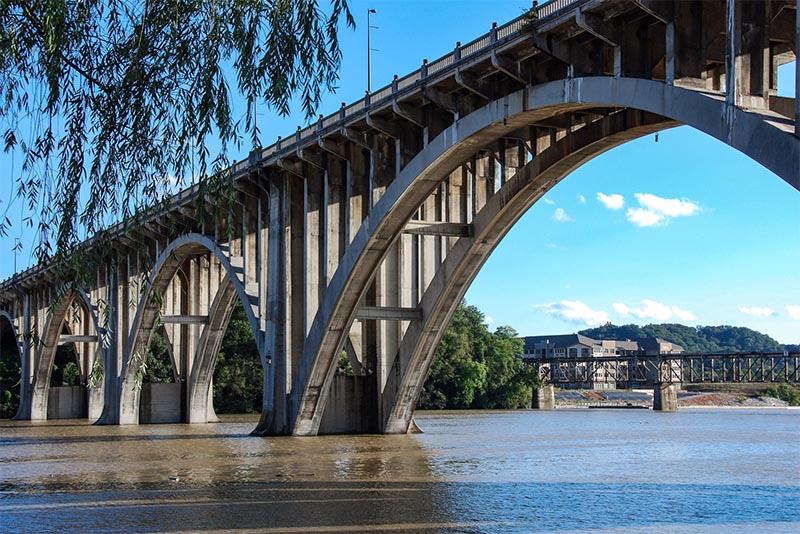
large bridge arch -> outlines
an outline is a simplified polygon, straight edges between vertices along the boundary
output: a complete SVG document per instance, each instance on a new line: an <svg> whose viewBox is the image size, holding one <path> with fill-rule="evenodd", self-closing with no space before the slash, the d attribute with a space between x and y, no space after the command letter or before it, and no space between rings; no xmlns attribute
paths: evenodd
<svg viewBox="0 0 800 534"><path fill-rule="evenodd" d="M776 114L748 112L726 102L723 94L701 93L659 82L641 79L598 76L561 80L528 87L495 101L456 121L433 140L403 169L378 202L355 236L324 295L308 336L292 389L291 426L295 435L313 435L318 431L338 352L344 343L359 302L392 244L414 212L448 174L477 149L507 133L561 112L602 107L636 110L662 117L663 124L627 138L612 140L610 131L602 132L598 141L609 138L608 147L573 161L569 157L574 149L567 140L553 153L551 165L558 170L543 186L540 196L578 165L603 151L643 134L679 124L686 124L722 141L748 156L773 172L794 188L800 190L800 174L796 162L800 160L800 142L792 133L794 123ZM399 404L393 403L391 421L407 420L395 408ZM453 312L444 310L435 315L438 322ZM391 423L390 431L402 431L402 424ZM442 293L455 297L461 290L450 290ZM427 336L425 353L435 340ZM415 390L405 383L406 397ZM498 197L507 196L501 188ZM496 226L487 222L487 228Z"/></svg>
<svg viewBox="0 0 800 534"><path fill-rule="evenodd" d="M190 386L189 395L194 400L198 391L204 389L207 397L214 360L206 355L208 351L218 347L230 316L231 309L237 295L244 304L245 312L256 338L256 342L267 379L267 364L263 341L259 335L259 321L249 304L249 297L227 255L213 239L202 234L190 233L176 238L161 253L156 260L140 297L127 341L116 393L119 400L117 419L108 413L103 418L103 423L139 424L139 389L134 382L140 361L131 357L136 354L145 354L156 326L162 303L161 296L174 278L185 259L203 254L212 253L226 274L209 311L209 322L203 330L198 348L202 364L201 369L193 368L192 380L198 381L199 387ZM198 423L207 414L207 404L193 401L190 405L189 420ZM113 411L113 407L107 406L107 412ZM191 406L196 407L193 413Z"/></svg>

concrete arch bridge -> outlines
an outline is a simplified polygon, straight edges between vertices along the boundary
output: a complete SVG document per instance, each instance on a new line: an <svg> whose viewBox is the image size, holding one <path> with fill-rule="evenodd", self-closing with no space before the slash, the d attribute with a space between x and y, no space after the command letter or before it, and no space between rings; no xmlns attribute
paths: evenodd
<svg viewBox="0 0 800 534"><path fill-rule="evenodd" d="M209 397L215 355L235 301L242 300L264 367L263 415L257 433L311 435L323 432L406 433L436 345L464 293L495 246L529 207L576 167L627 141L681 124L690 125L748 155L796 189L800 189L800 109L797 99L777 97L777 67L795 59L800 25L795 0L556 0L534 7L536 15L493 26L490 32L351 104L233 166L235 201L215 224L204 224L197 212L197 189L184 190L136 228L113 227L108 261L97 265L85 288L70 293L51 265L36 266L0 284L0 306L19 337L23 376L20 418L47 418L50 367L58 340L82 344L85 377L99 369L101 383L89 401L89 414L106 424L136 424L147 409L134 382L152 332L163 323L179 388L172 397L184 422L203 422L215 419ZM336 362L344 349L357 375L344 381L335 376ZM80 334L63 332L76 306L86 316Z"/></svg>

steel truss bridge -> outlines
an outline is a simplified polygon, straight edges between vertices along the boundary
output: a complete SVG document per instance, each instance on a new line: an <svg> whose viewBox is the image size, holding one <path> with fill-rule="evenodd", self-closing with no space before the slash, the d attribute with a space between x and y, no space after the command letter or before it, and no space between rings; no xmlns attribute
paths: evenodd
<svg viewBox="0 0 800 534"><path fill-rule="evenodd" d="M800 352L786 353L775 353L677 354L663 354L647 356L605 356L601 357L525 359L526 364L534 367L539 377L546 383L562 387L595 387L607 385L629 389L648 388L660 383L680 383L685 384L708 383L777 383L781 382L800 383Z"/></svg>

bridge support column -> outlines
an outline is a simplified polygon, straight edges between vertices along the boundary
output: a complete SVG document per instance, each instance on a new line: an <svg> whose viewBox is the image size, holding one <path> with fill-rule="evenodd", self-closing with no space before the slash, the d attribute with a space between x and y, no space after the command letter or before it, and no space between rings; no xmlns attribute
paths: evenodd
<svg viewBox="0 0 800 534"><path fill-rule="evenodd" d="M22 340L16 339L22 353L20 384L20 396L19 405L17 413L13 418L17 420L25 420L30 419L31 415L32 395L33 366L31 344L24 336ZM23 336L31 332L31 299L30 294L26 293L23 299L23 307L22 328Z"/></svg>
<svg viewBox="0 0 800 534"><path fill-rule="evenodd" d="M552 410L555 408L554 391L554 386L551 384L545 384L538 388L534 388L533 391L532 408L536 410Z"/></svg>
<svg viewBox="0 0 800 534"><path fill-rule="evenodd" d="M677 385L672 383L656 383L654 389L653 411L673 412L677 412Z"/></svg>

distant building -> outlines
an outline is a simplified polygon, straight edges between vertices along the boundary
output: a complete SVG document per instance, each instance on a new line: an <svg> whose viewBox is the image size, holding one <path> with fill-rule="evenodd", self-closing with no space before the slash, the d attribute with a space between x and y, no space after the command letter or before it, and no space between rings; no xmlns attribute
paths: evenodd
<svg viewBox="0 0 800 534"><path fill-rule="evenodd" d="M621 341L615 340L596 340L580 334L567 334L547 336L524 336L524 352L523 356L524 360L551 359L555 358L568 360L559 364L559 370L564 376L583 378L568 385L577 388L612 389L619 387L631 387L631 383L619 379L629 375L626 363L609 362L602 365L593 366L590 373L586 364L578 362L570 363L569 358L612 358L616 356L656 356L662 354L682 354L684 349L680 345L655 337ZM654 381L658 378L652 375L652 369L639 369L645 373L648 381ZM680 376L681 372L680 362L674 362L673 376Z"/></svg>

